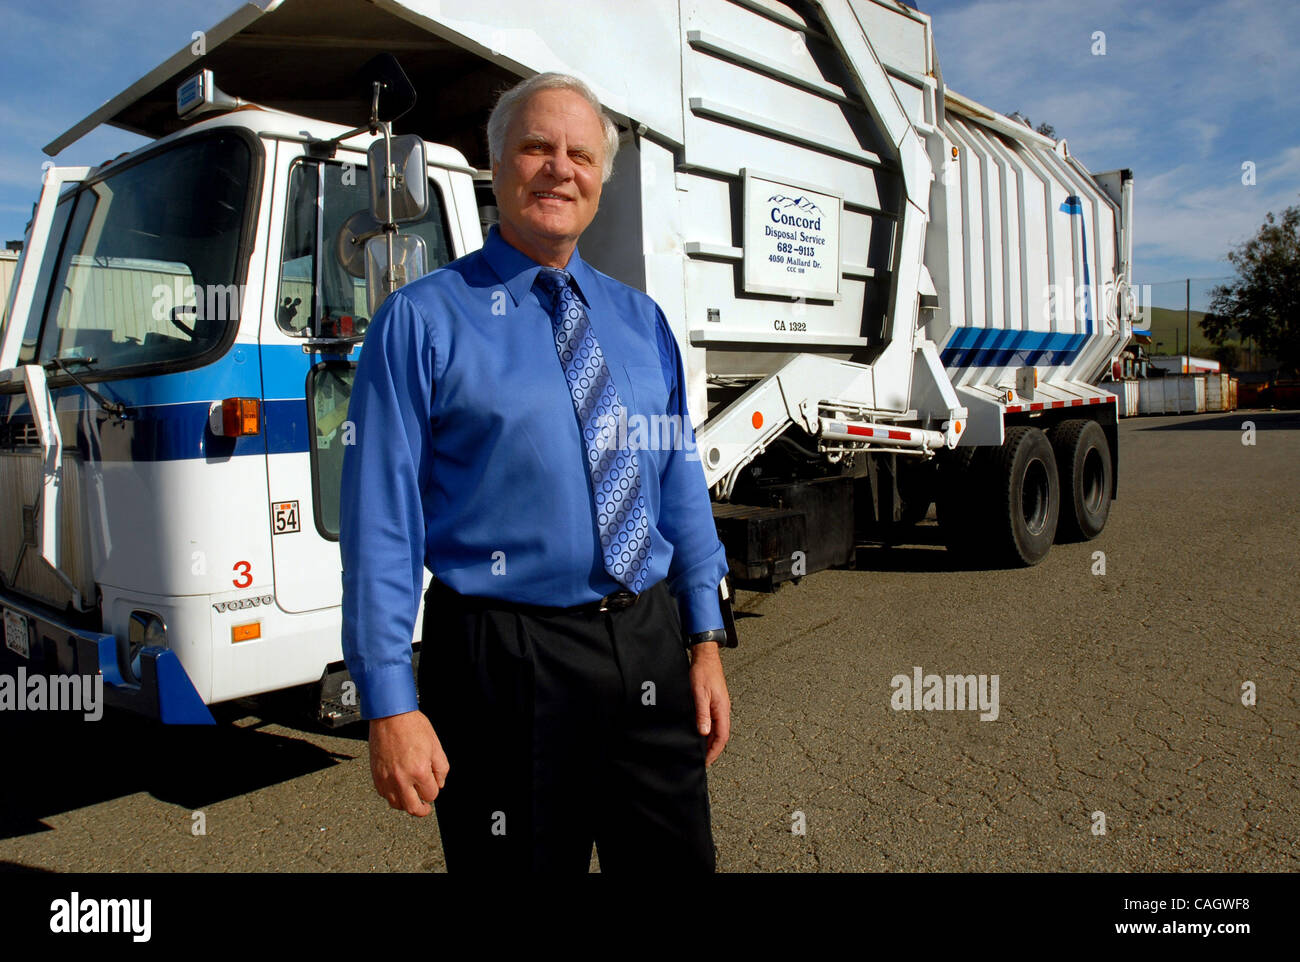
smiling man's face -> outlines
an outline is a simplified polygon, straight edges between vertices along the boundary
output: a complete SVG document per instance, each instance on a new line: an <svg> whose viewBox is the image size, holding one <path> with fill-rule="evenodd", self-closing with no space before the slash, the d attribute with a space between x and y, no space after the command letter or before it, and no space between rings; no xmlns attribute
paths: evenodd
<svg viewBox="0 0 1300 962"><path fill-rule="evenodd" d="M534 94L517 112L506 132L502 159L492 167L502 238L540 264L564 268L581 234L593 220L599 205L605 149L603 129L597 114L581 95L566 89L544 89Z"/></svg>

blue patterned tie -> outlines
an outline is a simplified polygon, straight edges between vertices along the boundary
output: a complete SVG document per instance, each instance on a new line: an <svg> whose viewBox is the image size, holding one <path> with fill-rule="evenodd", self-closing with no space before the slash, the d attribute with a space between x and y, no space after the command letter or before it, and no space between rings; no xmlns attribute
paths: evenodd
<svg viewBox="0 0 1300 962"><path fill-rule="evenodd" d="M641 488L639 461L635 449L621 450L611 440L615 433L610 426L625 422L626 414L584 307L570 284L570 275L564 271L544 267L538 274L537 284L553 299L551 315L556 348L569 388L582 434L594 496L604 566L613 578L633 593L644 590L649 564L648 512Z"/></svg>

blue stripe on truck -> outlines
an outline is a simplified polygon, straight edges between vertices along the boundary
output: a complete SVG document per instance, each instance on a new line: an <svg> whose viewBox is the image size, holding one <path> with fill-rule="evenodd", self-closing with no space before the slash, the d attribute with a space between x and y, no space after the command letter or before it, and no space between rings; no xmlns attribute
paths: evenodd
<svg viewBox="0 0 1300 962"><path fill-rule="evenodd" d="M1076 358L1090 336L1085 333L1071 334L1056 332L1018 331L996 328L960 327L955 329L941 352L942 363L949 368L994 367L1043 364L1049 366L1069 364Z"/></svg>
<svg viewBox="0 0 1300 962"><path fill-rule="evenodd" d="M1071 195L1060 205L1060 210L1072 216L1078 216L1080 221L1081 251L1084 279L1084 293L1085 333L1090 336L1093 332L1093 326L1091 314L1091 297L1090 274L1087 252L1087 233L1083 207L1081 199L1075 195Z"/></svg>
<svg viewBox="0 0 1300 962"><path fill-rule="evenodd" d="M263 402L263 432L257 435L229 438L212 435L208 429L210 401L131 408L129 420L121 422L106 415L97 408L59 411L59 421L65 449L76 448L85 462L156 462L192 459L222 460L233 457L305 452L309 451L310 429L305 398ZM0 422L17 426L33 424L31 416L24 411L7 417L0 415Z"/></svg>
<svg viewBox="0 0 1300 962"><path fill-rule="evenodd" d="M953 332L941 352L942 363L948 368L1027 366L1042 364L1047 366L1066 365L1073 362L1093 334L1092 308L1086 227L1082 201L1077 195L1070 195L1060 206L1060 212L1079 217L1084 288L1084 332L1075 334L1010 330L999 328L958 327Z"/></svg>
<svg viewBox="0 0 1300 962"><path fill-rule="evenodd" d="M299 345L264 347L237 344L216 363L189 372L93 383L93 387L110 400L125 403L131 417L121 422L103 413L79 386L69 385L53 391L65 448L76 448L87 462L150 462L308 452L312 440L305 395L308 372L319 356L304 355ZM207 429L211 402L226 397L268 398L263 401L263 434L232 439L213 436ZM20 426L33 424L24 394L0 395L0 424Z"/></svg>

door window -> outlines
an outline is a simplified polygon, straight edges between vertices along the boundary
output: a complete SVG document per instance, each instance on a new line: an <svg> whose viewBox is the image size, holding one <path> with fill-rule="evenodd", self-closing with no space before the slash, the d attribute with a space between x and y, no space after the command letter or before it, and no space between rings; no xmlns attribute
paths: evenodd
<svg viewBox="0 0 1300 962"><path fill-rule="evenodd" d="M313 159L296 162L291 170L276 317L281 329L298 336L345 337L364 334L369 321L364 279L349 274L338 254L339 236L350 216L369 207L369 179L365 167ZM355 365L344 362L327 362L313 367L308 377L307 400L311 422L311 455L316 523L320 535L331 540L338 539L339 493L344 447L352 442L347 415ZM430 182L429 211L420 222L401 225L401 233L421 235L425 242L430 272L453 259L443 204L436 182Z"/></svg>
<svg viewBox="0 0 1300 962"><path fill-rule="evenodd" d="M340 486L344 448L355 441L350 435L354 428L346 419L356 365L348 363L327 363L315 367L310 374L309 400L312 422L312 458L317 528L323 536L336 541L339 531Z"/></svg>
<svg viewBox="0 0 1300 962"><path fill-rule="evenodd" d="M277 322L284 331L298 336L347 337L363 333L369 322L365 282L347 271L340 256L340 236L350 216L369 209L369 175L364 167L339 162L308 160L296 162L291 171L277 306ZM430 271L452 260L442 198L435 182L430 182L428 214L419 222L400 225L400 233L420 235L425 241Z"/></svg>

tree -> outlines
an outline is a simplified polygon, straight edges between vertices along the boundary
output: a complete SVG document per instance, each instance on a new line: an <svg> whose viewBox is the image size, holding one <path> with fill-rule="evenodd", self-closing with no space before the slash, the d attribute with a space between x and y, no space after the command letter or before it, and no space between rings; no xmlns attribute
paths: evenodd
<svg viewBox="0 0 1300 962"><path fill-rule="evenodd" d="M1046 123L1041 123L1035 128L1029 118L1018 111L1009 114L1010 119L1018 120L1038 133L1055 140L1057 137L1054 126Z"/></svg>
<svg viewBox="0 0 1300 962"><path fill-rule="evenodd" d="M1279 219L1270 211L1257 235L1229 252L1227 258L1236 270L1236 277L1227 284L1216 286L1211 292L1210 311L1201 322L1201 328L1213 344L1220 345L1231 338L1252 339L1262 353L1276 358L1282 373L1300 373L1300 205L1287 207Z"/></svg>
<svg viewBox="0 0 1300 962"><path fill-rule="evenodd" d="M1215 347L1211 353L1212 358L1220 363L1222 370L1226 372L1236 369L1240 366L1240 350L1236 345L1224 344Z"/></svg>

